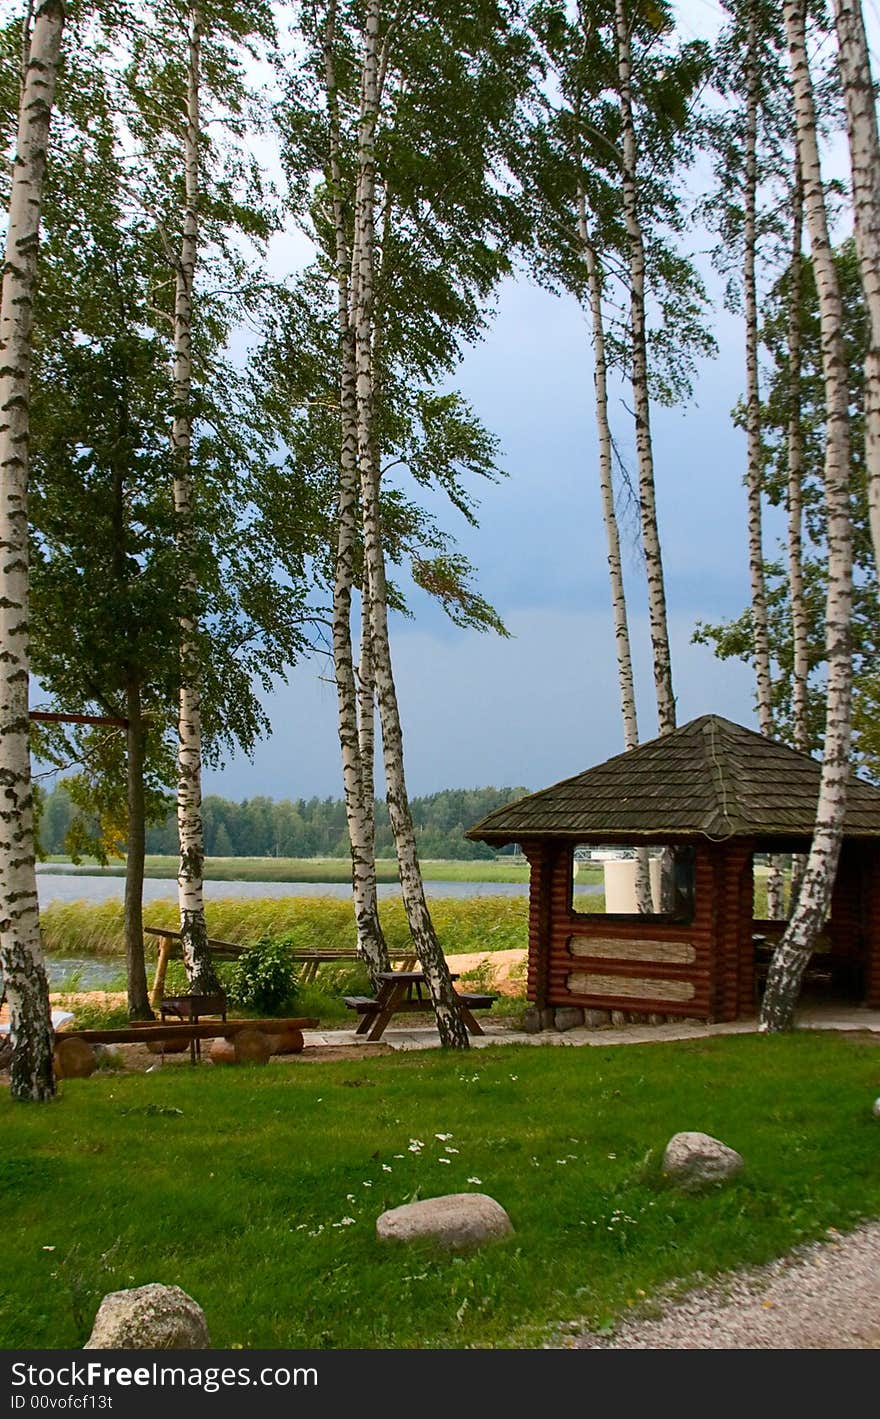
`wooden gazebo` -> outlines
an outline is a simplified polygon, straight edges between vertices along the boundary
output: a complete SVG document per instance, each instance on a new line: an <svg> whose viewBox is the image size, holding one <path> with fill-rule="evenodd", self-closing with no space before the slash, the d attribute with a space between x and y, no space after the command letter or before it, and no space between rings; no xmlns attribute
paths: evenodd
<svg viewBox="0 0 880 1419"><path fill-rule="evenodd" d="M519 844L530 864L528 996L545 1013L564 1007L625 1012L628 1017L690 1017L724 1022L755 1013L762 958L782 932L782 924L754 918L753 860L756 853L807 853L814 825L821 769L815 760L719 716L707 715L571 778L493 812L468 831L467 837L494 845ZM846 986L850 999L880 1009L880 790L853 775L850 780L845 834L830 915L818 957L827 980ZM590 898L575 892L577 861L601 846L608 852L644 849L673 885L650 911L589 912Z"/></svg>

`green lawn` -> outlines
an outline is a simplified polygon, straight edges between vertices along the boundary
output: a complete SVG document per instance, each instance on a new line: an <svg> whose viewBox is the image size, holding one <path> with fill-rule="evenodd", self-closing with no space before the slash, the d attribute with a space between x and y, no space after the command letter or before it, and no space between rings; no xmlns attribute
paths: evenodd
<svg viewBox="0 0 880 1419"><path fill-rule="evenodd" d="M29 1348L80 1346L103 1292L153 1281L179 1284L204 1306L215 1345L226 1347L447 1347L539 1344L552 1325L579 1317L601 1326L665 1282L766 1260L800 1242L880 1213L880 1124L870 1113L880 1074L880 1050L855 1039L806 1033L786 1038L741 1037L618 1048L499 1047L462 1056L429 1052L319 1065L297 1061L256 1070L173 1067L144 1076L102 1074L63 1085L60 1100L43 1107L0 1102L0 1228L0 1346ZM509 1209L517 1235L467 1259L379 1246L373 1233L377 1213L404 1200L472 1188L487 1191ZM668 1136L681 1129L705 1129L743 1152L748 1166L740 1181L697 1197L682 1197L659 1184L656 1163Z"/></svg>

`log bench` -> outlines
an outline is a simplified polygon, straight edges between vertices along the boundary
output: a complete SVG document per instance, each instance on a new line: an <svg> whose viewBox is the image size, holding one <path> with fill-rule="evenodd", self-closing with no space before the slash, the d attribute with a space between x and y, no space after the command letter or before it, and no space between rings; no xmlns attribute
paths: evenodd
<svg viewBox="0 0 880 1419"><path fill-rule="evenodd" d="M225 1056L227 1062L266 1062L271 1055L273 1038L287 1038L287 1053L300 1053L303 1047L302 1030L317 1027L319 1019L310 1017L288 1018L216 1020L174 1024L145 1021L126 1027L64 1030L55 1034L55 1053L56 1071L60 1077L82 1076L93 1072L96 1064L95 1045L143 1043L147 1046L180 1043L187 1045L194 1039L226 1039L233 1048Z"/></svg>

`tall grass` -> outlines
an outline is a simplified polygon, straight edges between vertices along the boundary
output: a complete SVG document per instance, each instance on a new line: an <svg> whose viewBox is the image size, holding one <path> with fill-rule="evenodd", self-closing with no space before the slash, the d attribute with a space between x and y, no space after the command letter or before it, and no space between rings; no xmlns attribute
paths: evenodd
<svg viewBox="0 0 880 1419"><path fill-rule="evenodd" d="M249 899L227 898L210 903L207 910L209 934L217 939L247 946L266 934L288 934L298 949L330 947L355 949L356 937L352 905L347 899L290 897ZM431 911L441 946L447 955L526 947L527 941L528 901L525 897L442 898L432 900ZM124 954L123 906L115 901L98 904L81 901L51 904L40 913L46 953L59 956L116 956ZM378 911L391 950L407 948L411 943L401 900L391 899L381 902ZM144 906L145 925L178 928L177 902L163 899ZM154 938L148 938L148 952L153 952Z"/></svg>
<svg viewBox="0 0 880 1419"><path fill-rule="evenodd" d="M351 866L348 858L319 858L230 857L205 859L205 880L232 881L350 882ZM444 881L526 883L529 878L529 867L522 860L514 861L509 856L496 859L449 860L445 859L424 859L421 864L424 880ZM53 856L41 866L44 873L73 873L78 875L125 876L125 865L120 859L105 867L88 860L75 868L67 857ZM178 859L170 856L147 855L144 874L149 878L176 879ZM397 860L380 858L376 862L377 880L386 884L398 881ZM594 873L595 881L601 881L601 870ZM588 871L584 880L593 880Z"/></svg>

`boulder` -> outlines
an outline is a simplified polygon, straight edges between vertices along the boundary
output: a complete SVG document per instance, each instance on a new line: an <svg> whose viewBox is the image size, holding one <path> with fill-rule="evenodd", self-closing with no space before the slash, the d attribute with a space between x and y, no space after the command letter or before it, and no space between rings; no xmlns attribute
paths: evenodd
<svg viewBox="0 0 880 1419"><path fill-rule="evenodd" d="M85 1349L146 1349L177 1350L210 1348L210 1340L204 1313L197 1303L179 1287L152 1283L139 1287L107 1294L101 1302Z"/></svg>
<svg viewBox="0 0 880 1419"><path fill-rule="evenodd" d="M379 1216L376 1223L377 1239L384 1241L401 1241L432 1240L443 1247L455 1250L475 1248L487 1242L501 1239L514 1233L506 1210L496 1201L483 1193L457 1193L428 1199L390 1209Z"/></svg>
<svg viewBox="0 0 880 1419"><path fill-rule="evenodd" d="M540 1010L541 1028L545 1030L549 1030L555 1028L555 1010L552 1006Z"/></svg>
<svg viewBox="0 0 880 1419"><path fill-rule="evenodd" d="M621 1027L627 1024L627 1017L626 1012L619 1010L611 1010L611 1024L615 1027Z"/></svg>
<svg viewBox="0 0 880 1419"><path fill-rule="evenodd" d="M146 1045L148 1052L155 1055L183 1053L190 1048L190 1041L186 1038L172 1039L148 1041Z"/></svg>
<svg viewBox="0 0 880 1419"><path fill-rule="evenodd" d="M530 1033L540 1033L543 1027L542 1022L542 1012L535 1007L529 1007L524 1013L522 1020L522 1027L525 1032Z"/></svg>
<svg viewBox="0 0 880 1419"><path fill-rule="evenodd" d="M273 1055L283 1055L301 1053L304 1047L304 1041L302 1031L294 1026L279 1033L269 1036Z"/></svg>
<svg viewBox="0 0 880 1419"><path fill-rule="evenodd" d="M648 1022L651 1026L661 1026L666 1023L666 1019L665 1015L656 1013L651 1013L647 1016Z"/></svg>
<svg viewBox="0 0 880 1419"><path fill-rule="evenodd" d="M744 1166L744 1160L740 1154L715 1138L700 1132L683 1132L675 1135L666 1146L663 1159L662 1172L674 1184L686 1191L695 1190L712 1183L723 1182L739 1173Z"/></svg>
<svg viewBox="0 0 880 1419"><path fill-rule="evenodd" d="M584 1012L584 1023L587 1028L598 1028L609 1025L611 1021L611 1012L606 1010L586 1008Z"/></svg>
<svg viewBox="0 0 880 1419"><path fill-rule="evenodd" d="M555 1010L555 1028L559 1031L566 1031L583 1026L584 1020L584 1012L582 1008L576 1007L560 1007Z"/></svg>
<svg viewBox="0 0 880 1419"><path fill-rule="evenodd" d="M75 1036L67 1038L59 1037L55 1046L53 1056L54 1073L58 1079L89 1077L97 1068L97 1057L93 1048L89 1043Z"/></svg>

